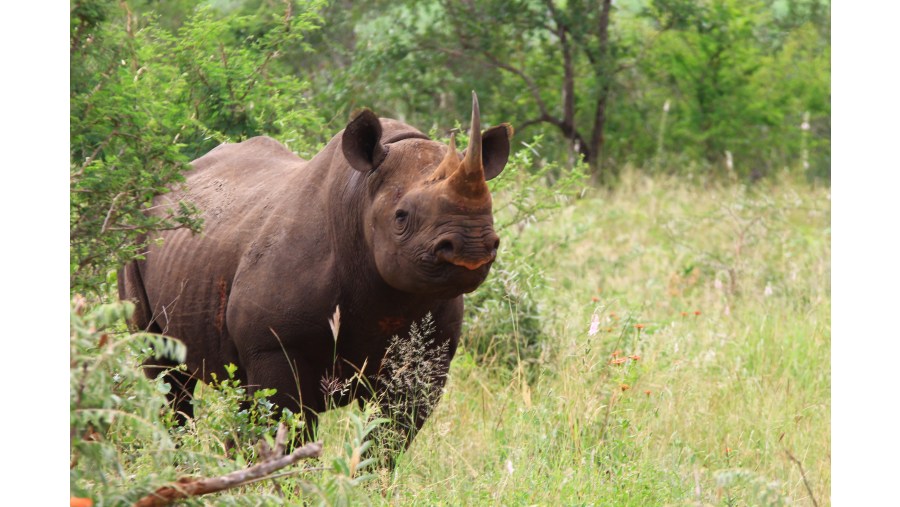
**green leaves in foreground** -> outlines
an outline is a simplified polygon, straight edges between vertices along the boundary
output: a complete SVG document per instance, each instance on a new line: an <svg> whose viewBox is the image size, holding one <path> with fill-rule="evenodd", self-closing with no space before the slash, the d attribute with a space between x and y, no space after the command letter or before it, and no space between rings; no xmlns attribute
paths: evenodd
<svg viewBox="0 0 900 507"><path fill-rule="evenodd" d="M177 360L184 360L185 348L181 343L158 335L124 333L122 324L134 309L130 303L105 304L90 308L80 296L73 300L71 316L70 362L70 487L73 495L104 499L97 505L124 503L128 491L153 484L157 474L147 474L136 478L126 470L137 465L158 469L170 467L175 443L168 431L168 414L164 413L166 384L148 379L137 366L140 357L147 356L152 348Z"/></svg>
<svg viewBox="0 0 900 507"><path fill-rule="evenodd" d="M70 353L70 495L93 500L96 506L130 504L157 488L173 483L181 477L218 477L260 462L262 449L271 449L277 424L283 421L296 436L303 424L299 417L286 410L277 415L267 398L274 390L260 390L249 396L231 367L228 379L218 380L195 391L196 417L183 427L175 426L173 414L164 397L171 387L160 378L148 379L139 365L142 359L156 355L183 362L186 350L180 342L159 335L125 332L123 323L134 310L130 302L91 306L78 296L72 301ZM371 433L387 420L377 417L377 406L348 411L346 434L325 444L325 451L336 450L323 467L282 469L273 478L215 494L215 504L292 505L302 502L324 505L349 505L366 492L357 487L372 478Z"/></svg>

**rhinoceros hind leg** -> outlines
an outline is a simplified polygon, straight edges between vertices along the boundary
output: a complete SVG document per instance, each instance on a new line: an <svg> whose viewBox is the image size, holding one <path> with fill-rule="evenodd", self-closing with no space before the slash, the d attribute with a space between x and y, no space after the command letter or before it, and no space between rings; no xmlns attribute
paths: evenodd
<svg viewBox="0 0 900 507"><path fill-rule="evenodd" d="M189 418L193 418L193 394L198 378L181 369L177 369L178 363L165 359L159 359L150 357L143 365L145 374L152 379L162 374L164 381L172 387L166 395L167 400L173 408L177 424L183 426Z"/></svg>

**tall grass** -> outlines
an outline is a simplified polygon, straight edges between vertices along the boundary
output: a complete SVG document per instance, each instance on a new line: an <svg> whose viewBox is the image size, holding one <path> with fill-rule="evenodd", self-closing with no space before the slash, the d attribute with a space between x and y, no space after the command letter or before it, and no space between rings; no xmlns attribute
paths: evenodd
<svg viewBox="0 0 900 507"><path fill-rule="evenodd" d="M659 176L650 179L627 171L615 191L597 191L541 220L519 222L505 237L495 284L482 286L494 301L489 311L470 303L467 327L440 402L394 470L378 469L368 451L376 414L353 407L328 412L321 417L317 437L325 442L323 458L305 471L195 501L234 504L536 505L830 505L830 190L786 179L754 186L710 185ZM255 442L274 427L275 417L265 399L256 399L249 411L240 409L244 389L231 378L198 390L198 417L186 429L169 428L179 447L168 444L148 455L120 420L99 420L87 426L92 439L81 439L77 416L106 400L104 384L89 384L73 373L73 439L72 494L94 497L98 505L111 505L187 474L211 476L236 469L258 459ZM102 369L92 343L108 343L103 325L86 325L73 330L74 358L112 380L125 364ZM163 385L134 376L132 391L154 397L150 409L159 410ZM484 302L486 294L474 294L469 303ZM490 339L473 335L491 329Z"/></svg>
<svg viewBox="0 0 900 507"><path fill-rule="evenodd" d="M719 505L811 505L830 504L830 191L784 181L764 186L698 186L664 178L647 179L627 174L619 190L586 197L554 218L528 229L516 245L544 270L548 283L541 294L543 342L551 348L533 381L520 369L485 369L464 349L453 363L445 397L394 474L381 485L401 504L425 505L538 504L649 505L696 503Z"/></svg>

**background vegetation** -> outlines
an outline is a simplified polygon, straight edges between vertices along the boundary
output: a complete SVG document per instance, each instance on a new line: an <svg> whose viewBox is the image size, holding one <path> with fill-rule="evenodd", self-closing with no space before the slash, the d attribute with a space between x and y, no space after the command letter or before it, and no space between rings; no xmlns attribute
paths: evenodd
<svg viewBox="0 0 900 507"><path fill-rule="evenodd" d="M125 332L127 306L115 303L115 268L141 253L147 231L176 227L203 228L188 202L159 220L143 214L153 195L178 182L189 161L219 144L265 133L308 158L342 128L353 109L366 106L442 137L468 117L470 90L478 91L486 125L507 121L517 127L511 165L492 185L504 247L488 281L468 298L466 334L442 403L392 474L366 459L370 433L382 423L370 409L338 410L324 418L325 457L310 468L215 496L216 504L296 503L499 504L824 504L830 502L830 3L811 0L486 1L197 1L88 0L70 2L70 285L72 289L70 404L71 494L105 505L124 504L184 475L219 475L260 459L258 443L283 419L296 431L303 422L274 412L263 396L239 411L244 389L231 378L197 390L198 418L186 428L175 427L163 405L167 384L145 378L136 365L155 346L180 354L178 342Z"/></svg>

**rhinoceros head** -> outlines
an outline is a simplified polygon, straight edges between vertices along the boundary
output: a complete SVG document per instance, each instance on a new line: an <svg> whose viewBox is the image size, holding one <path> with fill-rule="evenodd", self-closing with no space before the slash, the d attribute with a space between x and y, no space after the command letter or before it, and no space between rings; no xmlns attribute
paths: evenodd
<svg viewBox="0 0 900 507"><path fill-rule="evenodd" d="M507 164L513 127L503 124L481 132L477 97L473 94L472 120L468 148L462 157L458 152L452 134L448 146L419 136L383 145L381 139L382 127L377 117L367 110L356 116L345 129L342 139L342 150L351 167L365 174L370 203L364 219L366 240L374 255L375 263L383 280L396 289L412 293L451 297L474 290L484 281L497 253L499 238L493 228L492 201L486 181L498 175Z"/></svg>

